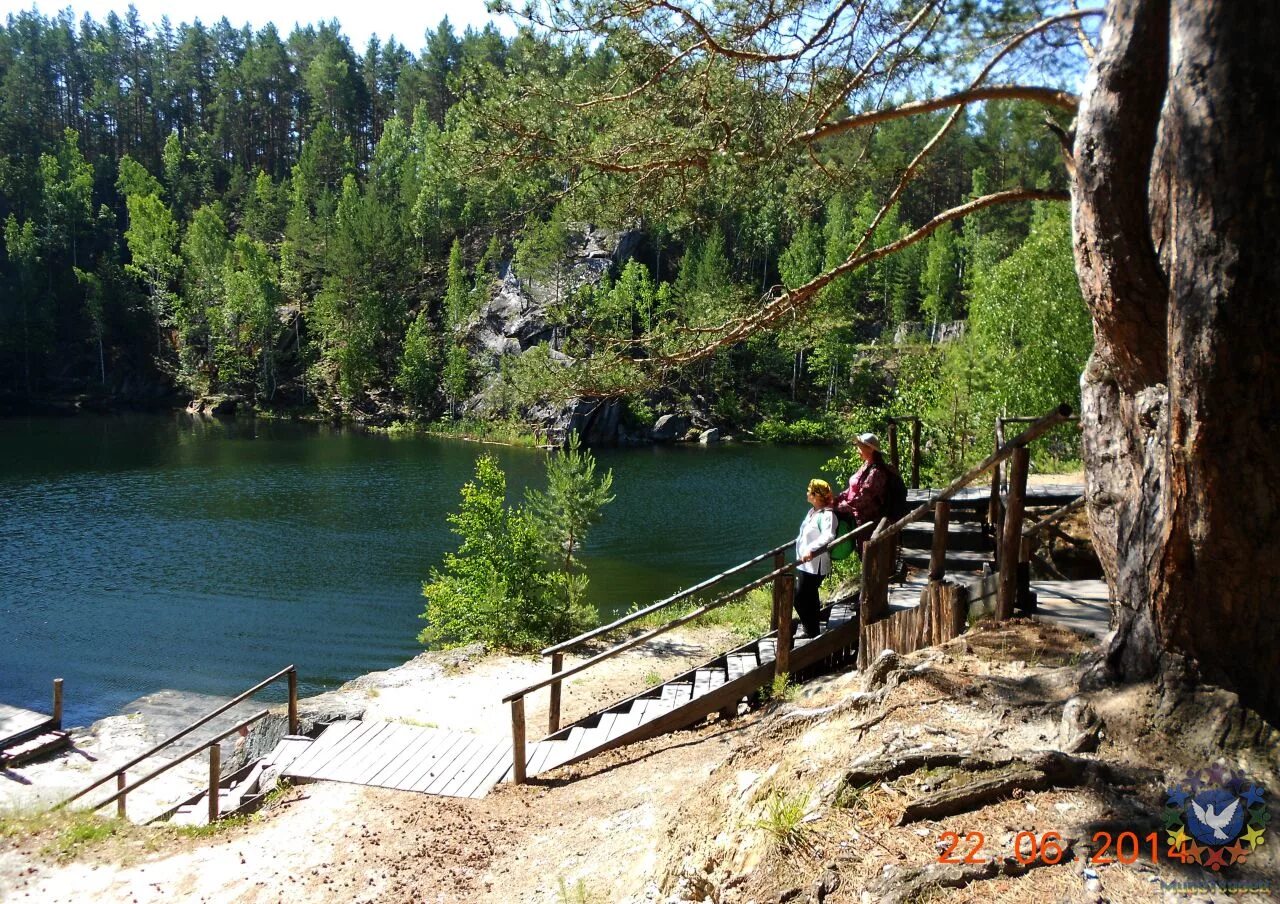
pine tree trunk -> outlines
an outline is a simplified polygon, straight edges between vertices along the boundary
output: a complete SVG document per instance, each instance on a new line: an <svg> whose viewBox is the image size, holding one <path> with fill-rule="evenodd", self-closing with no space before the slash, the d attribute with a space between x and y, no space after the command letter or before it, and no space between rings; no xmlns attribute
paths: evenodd
<svg viewBox="0 0 1280 904"><path fill-rule="evenodd" d="M1097 548L1117 598L1117 630L1107 661L1120 678L1151 676L1170 652L1198 662L1202 678L1227 685L1271 721L1280 723L1280 450L1271 433L1280 412L1280 318L1280 233L1272 222L1280 183L1272 139L1280 130L1280 68L1269 38L1280 32L1280 11L1275 3L1234 0L1116 0L1111 9L1079 113L1075 150L1075 247L1082 289L1095 319L1096 347L1081 384L1089 508Z"/></svg>

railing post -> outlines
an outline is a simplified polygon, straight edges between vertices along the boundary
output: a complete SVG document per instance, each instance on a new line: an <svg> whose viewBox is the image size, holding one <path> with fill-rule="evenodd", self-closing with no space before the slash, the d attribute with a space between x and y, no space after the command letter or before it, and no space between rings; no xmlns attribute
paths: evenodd
<svg viewBox="0 0 1280 904"><path fill-rule="evenodd" d="M220 751L220 744L214 743L209 746L209 786L208 821L211 825L219 819Z"/></svg>
<svg viewBox="0 0 1280 904"><path fill-rule="evenodd" d="M548 734L553 734L559 730L560 724L561 696L562 682L557 681L550 686L550 700L548 714ZM558 674L563 668L564 656L563 652L554 652L552 656L551 670L553 674Z"/></svg>
<svg viewBox="0 0 1280 904"><path fill-rule="evenodd" d="M888 436L891 460L895 470L900 471L900 460L898 447L897 424L895 420L890 420L888 424Z"/></svg>
<svg viewBox="0 0 1280 904"><path fill-rule="evenodd" d="M1033 537L1023 536L1020 543L1019 555L1017 567L1017 586L1015 604L1019 611L1030 613L1035 611L1038 599L1037 595L1031 588L1030 582L1031 572L1031 557L1033 545Z"/></svg>
<svg viewBox="0 0 1280 904"><path fill-rule="evenodd" d="M63 691L63 678L57 678L53 680L53 703L52 718L56 729L62 729Z"/></svg>
<svg viewBox="0 0 1280 904"><path fill-rule="evenodd" d="M1013 451L1010 476L1007 509L1004 514L1004 521L999 560L999 583L997 605L997 620L1004 620L1012 617L1017 591L1017 566L1020 556L1022 533L1022 524L1025 508L1025 495L1030 453L1026 446L1020 446Z"/></svg>
<svg viewBox="0 0 1280 904"><path fill-rule="evenodd" d="M777 611L778 619L775 659L775 675L784 675L790 672L789 662L793 631L793 608L795 588L795 570L779 577L783 582Z"/></svg>
<svg viewBox="0 0 1280 904"><path fill-rule="evenodd" d="M774 578L772 590L772 609L770 621L770 630L779 630L783 597L785 592L784 586L791 578L788 574L783 574ZM774 555L773 566L774 572L786 565L785 553L779 552Z"/></svg>
<svg viewBox="0 0 1280 904"><path fill-rule="evenodd" d="M929 579L933 581L941 581L945 574L945 559L948 542L950 503L945 500L940 500L934 503L934 528L930 562Z"/></svg>
<svg viewBox="0 0 1280 904"><path fill-rule="evenodd" d="M920 443L921 423L918 417L912 422L912 453L911 488L918 489L920 485Z"/></svg>
<svg viewBox="0 0 1280 904"><path fill-rule="evenodd" d="M992 468L992 478L989 505L988 520L996 537L1000 537L1000 511L1001 507L1000 498L1001 465L998 461ZM997 453L1003 445L1003 419L997 416L995 426L994 449Z"/></svg>
<svg viewBox="0 0 1280 904"><path fill-rule="evenodd" d="M297 675L296 668L291 668L288 673L288 734L297 736L299 729L298 694Z"/></svg>
<svg viewBox="0 0 1280 904"><path fill-rule="evenodd" d="M524 697L518 697L511 701L512 721L512 729L513 783L522 785L526 780L525 720L524 703Z"/></svg>
<svg viewBox="0 0 1280 904"><path fill-rule="evenodd" d="M863 574L860 604L860 620L862 624L868 624L882 618L887 612L887 595L889 578L893 562L885 563L886 549L888 556L892 556L896 545L892 538L887 542L879 535L888 524L888 518L882 518L865 547L863 553Z"/></svg>
<svg viewBox="0 0 1280 904"><path fill-rule="evenodd" d="M127 783L126 773L122 771L117 774L117 789L119 796L117 799L117 817L123 820L127 818L126 807L126 795L123 793Z"/></svg>

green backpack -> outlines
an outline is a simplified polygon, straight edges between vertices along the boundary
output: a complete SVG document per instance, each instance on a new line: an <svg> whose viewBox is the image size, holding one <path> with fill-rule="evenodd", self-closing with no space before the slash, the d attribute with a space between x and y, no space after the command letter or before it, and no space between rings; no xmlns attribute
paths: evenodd
<svg viewBox="0 0 1280 904"><path fill-rule="evenodd" d="M832 561L841 561L854 554L856 548L855 537L849 537L829 548L829 554ZM833 513L836 517L835 533L837 537L843 536L853 530L855 525L851 518L841 517L833 508Z"/></svg>

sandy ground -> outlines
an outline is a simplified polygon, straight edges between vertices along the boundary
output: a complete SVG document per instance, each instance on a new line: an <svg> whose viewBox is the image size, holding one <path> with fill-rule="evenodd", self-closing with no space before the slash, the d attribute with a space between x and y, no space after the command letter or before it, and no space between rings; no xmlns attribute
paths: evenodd
<svg viewBox="0 0 1280 904"><path fill-rule="evenodd" d="M111 842L69 859L55 852L54 829L28 837L0 838L0 900L51 902L197 900L201 901L428 900L558 900L560 878L572 888L576 874L606 855L607 872L625 884L636 881L652 867L658 801L678 797L680 784L701 778L708 766L678 741L671 752L640 746L592 762L587 769L609 773L611 763L665 759L644 782L617 774L608 779L611 807L597 819L582 821L577 795L597 796L601 788L555 782L520 788L501 786L485 801L455 800L329 783L300 785L254 818L204 835L123 826ZM509 710L500 697L547 674L547 663L534 658L456 653L424 654L396 669L363 676L336 692L302 702L303 711L331 708L363 710L364 719L399 720L504 737L510 732ZM4 774L0 813L31 812L37 802L57 799L152 743L171 723L121 715L78 733L75 749L52 760ZM631 693L648 681L667 678L742 641L725 629L675 631L564 683L563 717L566 722ZM154 812L197 788L206 775L202 757L187 769L130 804L130 814ZM540 889L512 898L510 877L531 869L552 883L550 899ZM529 725L546 725L546 692L530 698ZM617 840L612 851L599 841Z"/></svg>
<svg viewBox="0 0 1280 904"><path fill-rule="evenodd" d="M936 864L946 832L982 834L985 854L1007 857L1018 832L1058 832L1082 845L1076 860L1006 877L925 892L912 900L986 903L1272 901L1270 893L1229 896L1219 875L1165 863L1089 864L1086 844L1095 830L1130 826L1144 834L1159 824L1160 783L1122 789L1094 786L1028 792L978 806L960 815L899 825L907 801L967 777L931 769L854 788L842 784L849 767L885 755L924 750L1052 750L1063 704L1076 691L1072 675L1091 641L1050 626L1018 620L998 628L981 625L951 644L905 657L884 692L870 693L860 673L841 671L808 683L793 699L609 753L551 773L524 787L501 785L483 800L455 800L329 783L299 785L258 815L202 836L131 826L66 858L56 853L56 830L0 839L0 898L6 901L433 902L500 904L711 901L721 904L815 900L838 904L883 900L878 882ZM539 662L499 657L450 665L427 658L356 682L372 716L435 720L451 714L480 731L498 730L503 710L492 702L516 684L542 673ZM1151 689L1142 687L1094 696L1105 725L1100 753L1110 762L1174 773L1204 756L1170 738L1135 728L1151 709ZM714 637L689 635L621 660L605 681L629 690L634 676L679 670L684 656L702 656ZM1230 877L1280 888L1276 845L1270 844ZM779 802L796 802L804 816L784 825L775 815ZM586 708L596 691L577 686L565 695L570 706ZM1172 890L1176 882L1197 887L1194 897ZM815 883L823 874L835 878L822 893Z"/></svg>

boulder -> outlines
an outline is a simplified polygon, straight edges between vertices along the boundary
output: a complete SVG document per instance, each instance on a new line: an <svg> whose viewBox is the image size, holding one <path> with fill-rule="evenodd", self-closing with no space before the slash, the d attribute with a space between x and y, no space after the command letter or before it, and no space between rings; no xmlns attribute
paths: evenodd
<svg viewBox="0 0 1280 904"><path fill-rule="evenodd" d="M689 418L683 415L675 414L667 414L658 418L650 432L650 438L656 442L671 442L683 438L690 428Z"/></svg>
<svg viewBox="0 0 1280 904"><path fill-rule="evenodd" d="M721 441L720 432L717 428L710 428L702 432L699 437L699 443L705 445L716 444Z"/></svg>

